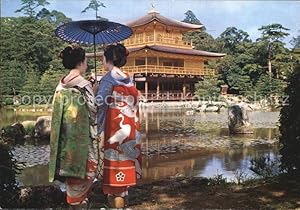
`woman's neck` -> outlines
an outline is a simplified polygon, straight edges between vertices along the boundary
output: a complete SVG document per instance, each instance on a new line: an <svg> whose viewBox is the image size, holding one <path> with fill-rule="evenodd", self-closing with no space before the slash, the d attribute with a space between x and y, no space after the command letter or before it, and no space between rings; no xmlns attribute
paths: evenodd
<svg viewBox="0 0 300 210"><path fill-rule="evenodd" d="M108 71L111 71L115 68L117 67L114 66L109 66L108 69Z"/></svg>
<svg viewBox="0 0 300 210"><path fill-rule="evenodd" d="M67 74L63 79L63 82L66 83L81 75L81 73L79 69L73 69L69 72L68 76Z"/></svg>
<svg viewBox="0 0 300 210"><path fill-rule="evenodd" d="M69 73L69 75L75 75L73 76L78 75L82 75L81 71L78 69L72 69Z"/></svg>

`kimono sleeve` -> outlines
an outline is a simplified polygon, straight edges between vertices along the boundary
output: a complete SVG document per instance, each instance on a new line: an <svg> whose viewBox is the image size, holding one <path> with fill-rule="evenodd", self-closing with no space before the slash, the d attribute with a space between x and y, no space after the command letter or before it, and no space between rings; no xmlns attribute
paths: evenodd
<svg viewBox="0 0 300 210"><path fill-rule="evenodd" d="M63 110L64 98L62 93L60 92L56 92L54 96L53 103L53 108L51 124L50 143L50 153L49 172L49 180L51 183L54 179L57 163L57 157L59 141L60 131L62 120Z"/></svg>

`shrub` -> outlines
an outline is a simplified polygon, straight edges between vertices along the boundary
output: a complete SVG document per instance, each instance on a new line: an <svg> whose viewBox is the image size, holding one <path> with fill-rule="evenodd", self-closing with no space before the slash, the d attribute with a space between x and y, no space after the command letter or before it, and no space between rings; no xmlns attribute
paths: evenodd
<svg viewBox="0 0 300 210"><path fill-rule="evenodd" d="M16 207L18 206L19 188L17 185L16 179L16 175L19 173L20 169L13 158L11 152L9 151L9 147L0 137L0 192L0 206L4 208L11 208Z"/></svg>
<svg viewBox="0 0 300 210"><path fill-rule="evenodd" d="M285 95L288 96L288 101L284 107L282 107L280 114L280 136L279 138L281 146L280 152L281 156L281 169L286 172L291 173L295 173L300 174L300 108L299 110L300 104L300 65L298 65L288 79L288 85L285 90Z"/></svg>

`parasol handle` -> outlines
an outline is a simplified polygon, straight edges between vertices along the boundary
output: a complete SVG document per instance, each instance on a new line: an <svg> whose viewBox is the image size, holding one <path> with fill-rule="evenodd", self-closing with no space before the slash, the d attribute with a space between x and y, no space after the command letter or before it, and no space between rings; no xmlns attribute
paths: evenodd
<svg viewBox="0 0 300 210"><path fill-rule="evenodd" d="M93 35L94 49L94 59L95 73L95 80L97 84L97 75L96 60L96 47L95 38L95 34Z"/></svg>

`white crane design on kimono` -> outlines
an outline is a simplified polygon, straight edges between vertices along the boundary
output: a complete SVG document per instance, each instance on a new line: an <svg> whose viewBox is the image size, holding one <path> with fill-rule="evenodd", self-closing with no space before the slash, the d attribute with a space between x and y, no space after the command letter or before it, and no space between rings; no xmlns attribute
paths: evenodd
<svg viewBox="0 0 300 210"><path fill-rule="evenodd" d="M108 142L111 144L118 142L120 144L130 135L131 129L130 125L128 124L123 124L124 120L124 116L121 114L120 114L115 118L121 118L121 120L119 124L119 125L121 129L120 129L112 136L108 139Z"/></svg>

